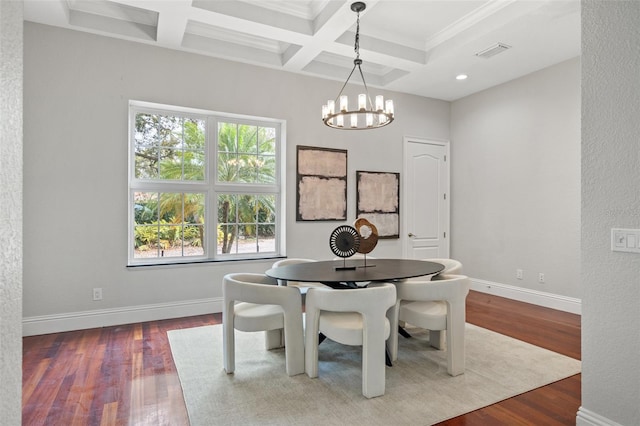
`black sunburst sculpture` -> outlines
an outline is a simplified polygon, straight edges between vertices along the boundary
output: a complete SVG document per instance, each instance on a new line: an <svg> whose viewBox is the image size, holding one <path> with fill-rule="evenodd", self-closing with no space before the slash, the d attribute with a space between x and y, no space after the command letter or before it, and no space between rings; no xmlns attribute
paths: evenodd
<svg viewBox="0 0 640 426"><path fill-rule="evenodd" d="M331 233L329 243L333 254L339 257L345 258L350 257L357 253L360 243L360 235L354 227L346 225L343 225L338 227Z"/></svg>

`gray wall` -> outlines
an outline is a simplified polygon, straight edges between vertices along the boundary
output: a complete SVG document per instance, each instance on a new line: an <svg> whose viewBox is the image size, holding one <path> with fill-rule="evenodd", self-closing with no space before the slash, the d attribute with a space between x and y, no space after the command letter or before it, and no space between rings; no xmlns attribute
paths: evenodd
<svg viewBox="0 0 640 426"><path fill-rule="evenodd" d="M474 278L536 291L579 298L580 196L580 61L576 58L454 102L451 107L452 198L451 203L452 256L462 262L466 274ZM523 280L516 279L516 269L523 269ZM545 284L538 283L538 273L545 273Z"/></svg>
<svg viewBox="0 0 640 426"><path fill-rule="evenodd" d="M0 208L0 382L0 423L10 425L19 425L21 420L21 396L22 382L21 377L22 341L22 157L22 100L23 6L21 1L6 2L2 1L0 5Z"/></svg>
<svg viewBox="0 0 640 426"><path fill-rule="evenodd" d="M640 1L603 2L599 1L582 1L582 239L581 282L583 290L582 343L582 406L578 414L578 425L608 424L637 425L640 418L640 255L610 251L610 229L616 227L640 229Z"/></svg>
<svg viewBox="0 0 640 426"><path fill-rule="evenodd" d="M443 139L449 139L449 103L405 94L383 93L394 99L398 119L391 125L377 131L341 132L326 128L321 121L321 105L339 92L342 83L323 80L36 24L25 23L24 91L25 95L24 304L24 317L49 316L43 319L69 320L67 313L114 309L221 297L221 279L225 273L240 271L262 272L270 267L271 261L127 269L127 113L129 99L193 107L217 111L273 117L287 120L288 207L287 214L287 251L289 256L328 259L333 257L328 246L328 235L340 222L295 223L295 145L348 148L349 187L348 222L355 220L355 170L400 172L402 167L402 142L405 135ZM377 256L401 257L402 249L399 240L380 241L375 252ZM92 287L102 287L104 301L92 302ZM129 312L120 311L126 323Z"/></svg>

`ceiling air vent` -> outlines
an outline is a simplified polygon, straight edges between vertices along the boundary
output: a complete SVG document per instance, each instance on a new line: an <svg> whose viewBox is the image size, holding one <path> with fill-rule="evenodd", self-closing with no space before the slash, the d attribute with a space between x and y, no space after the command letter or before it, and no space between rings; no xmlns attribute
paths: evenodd
<svg viewBox="0 0 640 426"><path fill-rule="evenodd" d="M487 59L496 55L512 47L503 43L498 43L488 48L477 53L476 52L476 56Z"/></svg>

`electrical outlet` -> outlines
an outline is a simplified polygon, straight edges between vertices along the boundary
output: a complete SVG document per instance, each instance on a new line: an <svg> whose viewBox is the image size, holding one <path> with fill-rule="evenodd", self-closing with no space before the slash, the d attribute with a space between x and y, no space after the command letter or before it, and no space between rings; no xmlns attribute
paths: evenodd
<svg viewBox="0 0 640 426"><path fill-rule="evenodd" d="M93 299L94 301L98 301L102 300L103 296L102 295L102 288L93 288Z"/></svg>
<svg viewBox="0 0 640 426"><path fill-rule="evenodd" d="M545 274L543 273L539 273L539 275L538 279L539 283L545 283Z"/></svg>
<svg viewBox="0 0 640 426"><path fill-rule="evenodd" d="M523 278L523 270L521 269L517 269L516 272L516 278L520 280L524 279Z"/></svg>

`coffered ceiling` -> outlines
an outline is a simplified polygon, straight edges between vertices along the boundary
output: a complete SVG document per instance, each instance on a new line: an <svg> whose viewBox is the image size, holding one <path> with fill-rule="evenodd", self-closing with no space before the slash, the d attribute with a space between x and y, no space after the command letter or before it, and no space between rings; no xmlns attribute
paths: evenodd
<svg viewBox="0 0 640 426"><path fill-rule="evenodd" d="M580 55L580 1L573 0L368 0L360 21L360 51L365 77L369 86L451 101ZM25 20L153 45L344 82L353 65L356 14L350 9L351 1L335 0L25 0ZM491 57L482 57L477 54L499 44L509 46ZM455 76L464 73L469 77L459 82Z"/></svg>

